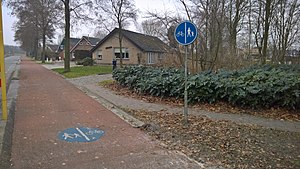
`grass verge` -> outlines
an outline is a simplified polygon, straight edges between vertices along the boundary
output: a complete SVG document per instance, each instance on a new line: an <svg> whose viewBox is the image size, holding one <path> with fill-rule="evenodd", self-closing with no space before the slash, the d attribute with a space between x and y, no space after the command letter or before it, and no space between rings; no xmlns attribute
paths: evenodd
<svg viewBox="0 0 300 169"><path fill-rule="evenodd" d="M60 68L52 69L54 71L59 73L63 75L67 78L73 78L85 76L97 74L108 74L112 73L112 67L110 66L81 66L79 67L71 67L71 71L69 72L64 72L64 68Z"/></svg>
<svg viewBox="0 0 300 169"><path fill-rule="evenodd" d="M100 82L99 81L98 85L101 86L113 85L115 81L113 80L105 80Z"/></svg>

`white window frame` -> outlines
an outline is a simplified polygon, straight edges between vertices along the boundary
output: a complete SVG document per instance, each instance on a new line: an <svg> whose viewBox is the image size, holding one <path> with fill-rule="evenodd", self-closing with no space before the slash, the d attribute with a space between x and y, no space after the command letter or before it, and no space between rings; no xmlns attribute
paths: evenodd
<svg viewBox="0 0 300 169"><path fill-rule="evenodd" d="M122 59L125 60L129 60L130 59L130 55L129 50L128 48L122 48L122 53L123 55ZM118 57L117 58L116 53L120 53L120 48L114 48L114 50L113 51L116 59L120 59L120 57Z"/></svg>
<svg viewBox="0 0 300 169"><path fill-rule="evenodd" d="M155 63L154 59L155 61L155 54L152 52L148 52L147 55L147 63L150 64L154 64Z"/></svg>
<svg viewBox="0 0 300 169"><path fill-rule="evenodd" d="M102 60L103 56L102 54L102 50L98 50L97 53L96 59L98 60Z"/></svg>

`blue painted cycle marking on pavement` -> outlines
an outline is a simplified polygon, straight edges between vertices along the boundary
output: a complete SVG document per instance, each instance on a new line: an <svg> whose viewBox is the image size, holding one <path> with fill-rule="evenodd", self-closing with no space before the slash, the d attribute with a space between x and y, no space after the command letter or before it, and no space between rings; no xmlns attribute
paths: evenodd
<svg viewBox="0 0 300 169"><path fill-rule="evenodd" d="M69 142L92 142L97 140L104 135L104 131L101 130L96 128L80 127L77 127L73 128L69 128L63 131L59 132L58 137L61 140Z"/></svg>
<svg viewBox="0 0 300 169"><path fill-rule="evenodd" d="M196 26L191 22L187 21L185 21L181 23L176 27L174 34L174 36L177 42L182 45L187 45L192 43L196 39L198 34Z"/></svg>

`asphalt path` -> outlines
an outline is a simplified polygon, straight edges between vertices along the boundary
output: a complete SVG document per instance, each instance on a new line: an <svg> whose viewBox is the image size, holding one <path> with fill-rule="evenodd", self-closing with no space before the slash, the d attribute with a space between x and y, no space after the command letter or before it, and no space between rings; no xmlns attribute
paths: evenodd
<svg viewBox="0 0 300 169"><path fill-rule="evenodd" d="M19 88L15 111L11 151L10 165L12 169L51 169L109 169L180 169L184 168L195 169L201 168L203 164L198 163L179 152L166 149L158 142L152 140L149 136L139 129L133 127L125 122L120 118L60 76L46 69L41 65L34 62L27 58L22 58L19 80ZM95 132L102 133L102 137L96 136ZM11 86L18 80L12 80Z"/></svg>
<svg viewBox="0 0 300 169"><path fill-rule="evenodd" d="M10 56L5 58L5 73L6 77L7 91L8 91L10 83L11 78L16 69L18 64L19 64L21 56ZM0 112L2 112L2 92L0 92L1 99L0 100Z"/></svg>
<svg viewBox="0 0 300 169"><path fill-rule="evenodd" d="M9 168L9 164L11 148L11 144L13 129L13 123L14 111L16 99L18 92L19 81L18 80L18 71L20 67L19 63L21 57L19 56L11 56L5 58L5 70L7 91L6 95L7 103L8 118L7 121L3 121L2 118L2 92L0 92L0 146L0 153L1 151L0 160L0 168Z"/></svg>
<svg viewBox="0 0 300 169"><path fill-rule="evenodd" d="M9 56L11 57L6 57L5 60L5 68L6 78L8 81L8 79L15 70L16 67L20 60L20 56Z"/></svg>

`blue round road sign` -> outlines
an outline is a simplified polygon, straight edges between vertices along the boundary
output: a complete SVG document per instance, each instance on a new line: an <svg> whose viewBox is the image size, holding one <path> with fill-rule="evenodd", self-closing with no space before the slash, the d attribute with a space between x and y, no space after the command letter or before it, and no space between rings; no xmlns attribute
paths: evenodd
<svg viewBox="0 0 300 169"><path fill-rule="evenodd" d="M197 29L195 25L191 22L187 21L185 21L181 23L176 27L174 34L176 40L179 44L184 45L188 45L194 42L197 37Z"/></svg>
<svg viewBox="0 0 300 169"><path fill-rule="evenodd" d="M101 138L100 137L104 135L104 131L100 130L96 128L80 127L76 127L74 128L70 128L60 132L58 135L59 139L64 141L71 142L92 142L97 140Z"/></svg>

